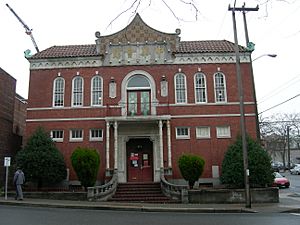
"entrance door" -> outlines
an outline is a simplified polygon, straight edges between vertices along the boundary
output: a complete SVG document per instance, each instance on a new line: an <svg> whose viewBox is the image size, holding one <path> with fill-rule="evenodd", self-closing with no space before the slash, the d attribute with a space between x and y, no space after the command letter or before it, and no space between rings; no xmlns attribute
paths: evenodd
<svg viewBox="0 0 300 225"><path fill-rule="evenodd" d="M127 178L128 182L146 182L153 181L153 145L151 141L148 139L145 138L141 139L132 139L128 141L126 145L127 153Z"/></svg>

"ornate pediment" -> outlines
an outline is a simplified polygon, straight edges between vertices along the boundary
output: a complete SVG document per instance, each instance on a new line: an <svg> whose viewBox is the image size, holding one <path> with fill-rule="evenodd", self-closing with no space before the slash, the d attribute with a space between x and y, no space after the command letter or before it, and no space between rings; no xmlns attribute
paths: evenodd
<svg viewBox="0 0 300 225"><path fill-rule="evenodd" d="M172 52L175 52L178 48L180 40L179 34L181 30L177 29L176 32L171 34L158 31L152 28L145 23L138 14L137 14L130 24L122 30L113 34L101 37L100 32L96 32L96 38L97 52L102 55L104 55L104 64L108 65L131 64L139 64L162 63L170 60Z"/></svg>

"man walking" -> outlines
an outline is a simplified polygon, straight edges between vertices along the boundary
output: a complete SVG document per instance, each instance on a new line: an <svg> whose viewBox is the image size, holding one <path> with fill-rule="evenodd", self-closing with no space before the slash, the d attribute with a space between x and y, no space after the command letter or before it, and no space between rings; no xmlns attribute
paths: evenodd
<svg viewBox="0 0 300 225"><path fill-rule="evenodd" d="M23 200L22 184L23 185L25 181L25 176L22 170L18 167L17 170L14 175L14 184L16 188L16 195L15 199L18 200Z"/></svg>

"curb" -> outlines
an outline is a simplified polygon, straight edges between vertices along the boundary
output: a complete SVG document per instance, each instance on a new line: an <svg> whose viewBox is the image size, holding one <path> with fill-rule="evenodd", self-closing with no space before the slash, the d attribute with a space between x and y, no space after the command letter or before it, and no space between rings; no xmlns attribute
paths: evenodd
<svg viewBox="0 0 300 225"><path fill-rule="evenodd" d="M16 202L12 201L0 201L0 205L26 206L33 207L59 208L77 209L96 210L107 210L126 211L149 212L161 212L196 213L257 213L257 211L249 209L239 208L190 208L186 207L178 208L175 207L145 206L116 205L107 205L103 204L103 205L71 204L44 203L20 201Z"/></svg>

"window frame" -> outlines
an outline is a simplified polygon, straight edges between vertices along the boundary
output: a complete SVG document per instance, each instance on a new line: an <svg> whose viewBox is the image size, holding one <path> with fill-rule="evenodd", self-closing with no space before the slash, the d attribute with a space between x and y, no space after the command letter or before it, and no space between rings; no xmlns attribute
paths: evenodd
<svg viewBox="0 0 300 225"><path fill-rule="evenodd" d="M81 107L83 106L84 96L84 81L83 77L79 76L77 76L73 78L72 83L72 107ZM81 80L81 87L80 89L75 91L75 85L78 85L74 82L79 79ZM75 100L77 98L81 98L81 100L80 104L78 104L74 102ZM75 98L75 94L79 96L76 96L76 98Z"/></svg>
<svg viewBox="0 0 300 225"><path fill-rule="evenodd" d="M217 126L216 129L216 137L219 138L231 138L231 129L229 125L225 125L221 126ZM228 133L223 132L222 130L222 133L220 129L224 129L227 128Z"/></svg>
<svg viewBox="0 0 300 225"><path fill-rule="evenodd" d="M91 106L103 106L103 78L101 76L97 75L95 75L91 80ZM94 103L94 94L97 94L98 98L98 102L96 103ZM97 82L99 86L98 85L95 89L95 87L94 83L95 79L99 79L99 81ZM100 82L100 86L99 84Z"/></svg>
<svg viewBox="0 0 300 225"><path fill-rule="evenodd" d="M89 140L92 141L103 141L103 129L99 128L91 128L89 131ZM101 136L97 137L92 137L93 131L101 131Z"/></svg>
<svg viewBox="0 0 300 225"><path fill-rule="evenodd" d="M187 86L186 75L183 73L177 73L174 77L174 81L175 99L175 103L178 104L187 104ZM179 95L184 95L184 98L181 98L179 102ZM181 81L184 83L179 83L177 82ZM178 87L182 85L184 87ZM180 79L182 80L178 80L178 78ZM182 77L182 78L179 77L183 76Z"/></svg>
<svg viewBox="0 0 300 225"><path fill-rule="evenodd" d="M194 75L194 87L195 99L195 103L200 104L207 103L207 88L206 79L206 75L203 73L202 73L199 72ZM202 87L200 87L198 86L197 77L199 77L200 75L203 80L204 84ZM204 94L204 101L200 101L197 99L198 95L197 93L199 93L199 97L200 96Z"/></svg>
<svg viewBox="0 0 300 225"><path fill-rule="evenodd" d="M182 126L177 127L175 129L176 139L190 139L190 127ZM185 135L184 133L183 135L178 133L179 129L185 129L187 130L187 134Z"/></svg>
<svg viewBox="0 0 300 225"><path fill-rule="evenodd" d="M83 129L71 129L69 134L69 138L70 142L82 142L83 140L84 133ZM77 132L75 131L80 132L81 132L81 137L73 137L73 132Z"/></svg>
<svg viewBox="0 0 300 225"><path fill-rule="evenodd" d="M227 96L226 79L225 74L221 72L218 72L214 74L214 88L215 102L218 103L226 103L227 101ZM217 75L223 76L222 77L223 83L219 82L217 82ZM218 97L220 93L219 91L221 91L222 96L222 100L219 100L219 97ZM222 86L219 85L221 84Z"/></svg>
<svg viewBox="0 0 300 225"><path fill-rule="evenodd" d="M196 138L199 139L210 139L211 137L211 130L209 126L197 126L196 129ZM200 127L201 128L207 128L207 135L201 135L199 132Z"/></svg>
<svg viewBox="0 0 300 225"><path fill-rule="evenodd" d="M52 104L53 107L64 107L64 102L65 86L65 79L61 77L56 77L58 78L54 79L53 83L53 87ZM60 82L58 81L62 81L62 88L61 90L57 90L57 82ZM59 96L59 100L63 101L62 102L61 104L57 105L56 102L56 97Z"/></svg>
<svg viewBox="0 0 300 225"><path fill-rule="evenodd" d="M63 142L64 138L64 130L51 130L50 132L50 136L54 142ZM61 137L55 137L53 136L57 136L53 134L57 132L59 132L60 133L61 131Z"/></svg>

